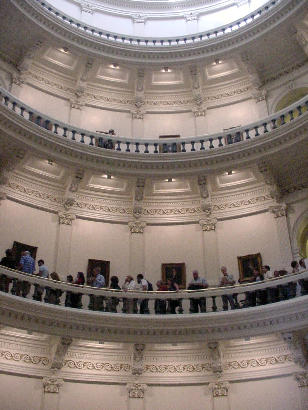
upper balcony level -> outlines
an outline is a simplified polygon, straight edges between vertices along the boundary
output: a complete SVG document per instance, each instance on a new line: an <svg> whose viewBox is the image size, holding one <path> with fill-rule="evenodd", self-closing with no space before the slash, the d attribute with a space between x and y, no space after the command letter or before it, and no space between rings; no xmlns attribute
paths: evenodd
<svg viewBox="0 0 308 410"><path fill-rule="evenodd" d="M32 331L37 331L55 335L97 340L125 342L165 343L228 339L261 335L275 332L290 331L306 328L308 324L307 293L308 271L279 277L261 282L195 291L161 292L121 291L75 285L31 275L0 267L1 280L0 307L2 324ZM223 311L221 305L222 296L231 300L232 311ZM192 313L193 300L202 301L201 313ZM143 314L138 314L142 302L146 308ZM76 303L72 304L73 296Z"/></svg>
<svg viewBox="0 0 308 410"><path fill-rule="evenodd" d="M37 0L14 0L10 2L23 14L43 30L40 36L45 37L47 32L63 43L70 44L83 52L86 50L88 54L109 56L115 59L121 58L131 62L156 63L199 60L204 57L213 56L241 48L244 44L249 43L290 19L296 21L299 14L303 15L307 7L305 0L272 0L245 16L225 25L204 31L196 32L192 34L172 36L139 36L127 34L121 34L121 29L117 32L95 27L70 16L57 9L46 2Z"/></svg>
<svg viewBox="0 0 308 410"><path fill-rule="evenodd" d="M1 88L1 99L0 110L2 137L2 145L16 143L19 148L24 148L47 154L71 163L77 162L86 164L88 168L102 168L118 174L151 174L164 175L170 172L177 175L192 174L198 172L206 167L208 172L215 169L224 169L233 165L248 164L259 160L265 156L284 153L287 155L289 148L297 144L305 151L307 137L308 117L307 107L308 103L307 96L294 104L272 115L257 122L220 133L189 138L159 139L141 139L120 137L102 133L95 133L69 125L53 119L34 110Z"/></svg>

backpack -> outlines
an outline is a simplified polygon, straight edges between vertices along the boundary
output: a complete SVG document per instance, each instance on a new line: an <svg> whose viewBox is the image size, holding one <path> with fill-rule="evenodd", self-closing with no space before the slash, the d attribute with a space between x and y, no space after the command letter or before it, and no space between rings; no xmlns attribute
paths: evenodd
<svg viewBox="0 0 308 410"><path fill-rule="evenodd" d="M150 283L147 279L148 287L148 291L153 291L153 287L152 283Z"/></svg>

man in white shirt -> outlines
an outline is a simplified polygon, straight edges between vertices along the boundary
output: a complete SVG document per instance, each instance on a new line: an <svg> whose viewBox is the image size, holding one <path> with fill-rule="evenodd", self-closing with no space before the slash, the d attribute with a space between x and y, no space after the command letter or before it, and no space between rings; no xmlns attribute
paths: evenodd
<svg viewBox="0 0 308 410"><path fill-rule="evenodd" d="M131 299L123 298L123 313L136 313L138 312L137 305L137 299ZM136 290L136 283L131 275L127 275L125 279L125 281L122 287L123 290L126 291L132 290Z"/></svg>
<svg viewBox="0 0 308 410"><path fill-rule="evenodd" d="M262 273L264 277L264 280L268 280L274 277L274 275L269 265L265 265L263 266L262 267Z"/></svg>
<svg viewBox="0 0 308 410"><path fill-rule="evenodd" d="M221 268L222 275L219 286L223 287L228 286L233 286L235 283L235 281L232 274L227 273L227 268L223 265ZM230 305L232 310L236 308L232 294L227 294L229 295L222 295L223 309L224 310L228 310L228 301Z"/></svg>
<svg viewBox="0 0 308 410"><path fill-rule="evenodd" d="M199 290L208 288L208 284L205 278L201 278L198 271L196 270L192 272L193 278L189 283L188 288L188 290ZM199 313L199 306L200 308L200 312L202 313L206 312L206 299L207 298L204 297L200 298L191 298L190 301L190 313Z"/></svg>
<svg viewBox="0 0 308 410"><path fill-rule="evenodd" d="M45 264L44 260L40 259L38 262L39 271L37 275L43 278L49 278L49 273L48 269ZM42 301L42 295L44 291L45 288L36 284L35 285L34 284L35 288L33 295L33 300Z"/></svg>
<svg viewBox="0 0 308 410"><path fill-rule="evenodd" d="M146 279L145 280L143 274L138 274L137 277L136 290L143 291L147 291L148 289L148 283ZM148 303L148 299L141 299L137 301L140 306L139 309L139 313L142 314L148 314L149 312Z"/></svg>

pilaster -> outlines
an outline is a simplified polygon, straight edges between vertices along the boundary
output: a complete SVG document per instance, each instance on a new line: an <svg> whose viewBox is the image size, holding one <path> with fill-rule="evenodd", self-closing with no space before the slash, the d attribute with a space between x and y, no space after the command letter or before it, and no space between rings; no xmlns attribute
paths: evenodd
<svg viewBox="0 0 308 410"><path fill-rule="evenodd" d="M132 221L128 223L128 225L131 234L130 237L130 249L129 268L129 272L133 277L140 273L144 272L145 266L144 243L144 237L143 233L147 223L140 221Z"/></svg>
<svg viewBox="0 0 308 410"><path fill-rule="evenodd" d="M229 394L229 390L230 386L229 382L223 381L216 381L214 382L209 384L209 388L212 394L212 396L213 410L230 410Z"/></svg>
<svg viewBox="0 0 308 410"><path fill-rule="evenodd" d="M210 285L218 285L218 267L219 263L218 258L218 249L216 227L217 223L217 219L211 216L199 220L199 223L202 229L201 233L202 238L204 261L205 275Z"/></svg>
<svg viewBox="0 0 308 410"><path fill-rule="evenodd" d="M147 385L142 383L128 383L127 385L128 397L128 410L144 410L145 408L145 404L144 400L145 396L145 392L147 388Z"/></svg>
<svg viewBox="0 0 308 410"><path fill-rule="evenodd" d="M55 376L51 376L43 378L42 382L43 386L43 398L42 409L45 410L58 410L59 408L59 396L60 390L63 385L63 379L59 378Z"/></svg>
<svg viewBox="0 0 308 410"><path fill-rule="evenodd" d="M69 273L70 262L71 248L72 230L73 228L72 224L76 217L73 213L62 211L58 213L58 219L59 225L58 230L57 243L56 272L60 275L65 275L61 279L65 279L67 274Z"/></svg>
<svg viewBox="0 0 308 410"><path fill-rule="evenodd" d="M278 204L269 207L269 211L273 214L276 229L279 248L280 254L281 267L288 268L290 267L290 264L293 258L292 255L291 245L288 228L287 221L287 209L286 205L282 204Z"/></svg>
<svg viewBox="0 0 308 410"><path fill-rule="evenodd" d="M299 372L294 374L295 379L298 385L301 407L299 407L303 410L307 409L308 397L308 372L306 371L302 371L304 372Z"/></svg>

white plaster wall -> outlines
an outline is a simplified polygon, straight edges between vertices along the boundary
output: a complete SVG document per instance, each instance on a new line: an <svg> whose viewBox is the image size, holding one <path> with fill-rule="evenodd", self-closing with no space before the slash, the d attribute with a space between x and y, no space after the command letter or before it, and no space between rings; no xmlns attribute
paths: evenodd
<svg viewBox="0 0 308 410"><path fill-rule="evenodd" d="M76 272L81 270L85 272L87 269L88 259L97 259L110 261L110 275L117 275L120 279L120 284L128 273L129 249L129 230L126 225L114 224L77 219L73 222L73 226L70 263L71 273L76 275Z"/></svg>
<svg viewBox="0 0 308 410"><path fill-rule="evenodd" d="M259 109L255 102L252 98L251 100L244 101L230 105L215 108L207 110L208 122L208 129L207 131L209 134L219 132L232 127L242 126L256 121L260 118L259 113Z"/></svg>
<svg viewBox="0 0 308 410"><path fill-rule="evenodd" d="M285 377L234 383L231 384L230 391L230 399L231 409L242 410L254 410L258 409L263 410L306 410L300 407L300 400L299 391L296 383L294 377L291 375Z"/></svg>
<svg viewBox="0 0 308 410"><path fill-rule="evenodd" d="M52 118L68 123L69 119L69 115L70 109L68 101L58 97L54 96L30 86L24 85L19 91L18 99L28 105L32 108ZM12 90L13 95L15 90Z"/></svg>
<svg viewBox="0 0 308 410"><path fill-rule="evenodd" d="M192 113L178 113L174 114L170 113L159 113L157 114L146 114L144 121L144 136L147 138L157 138L161 135L179 135L182 137L189 137L195 135L195 129L194 118Z"/></svg>
<svg viewBox="0 0 308 410"><path fill-rule="evenodd" d="M86 129L90 131L104 131L108 132L110 128L114 130L117 136L127 137L131 137L131 128L132 119L130 113L124 112L110 111L92 107L84 107L81 113L81 120L80 127Z"/></svg>
<svg viewBox="0 0 308 410"><path fill-rule="evenodd" d="M56 238L58 227L58 219L55 214L47 212L17 203L9 200L2 201L0 212L0 245L1 255L3 255L5 250L12 247L14 241L16 241L38 247L37 257L36 260L43 259L51 272L55 267L55 260Z"/></svg>
<svg viewBox="0 0 308 410"><path fill-rule="evenodd" d="M278 238L275 224L275 220L272 214L268 212L260 214L218 222L216 229L218 242L218 251L220 266L227 266L229 272L233 274L236 280L239 278L238 271L238 265L237 256L242 256L250 254L261 253L262 263L270 265L273 269L277 268L281 269L281 262L279 258ZM217 277L219 278L221 274L217 271Z"/></svg>
<svg viewBox="0 0 308 410"><path fill-rule="evenodd" d="M1 404L0 406L2 410L41 410L42 398L42 382L40 379L32 378L25 376L20 376L0 373L0 388Z"/></svg>
<svg viewBox="0 0 308 410"><path fill-rule="evenodd" d="M184 386L150 386L146 393L145 406L146 410L158 409L163 410L197 410L212 409L212 398L209 392L208 386L204 385L188 386L182 385Z"/></svg>
<svg viewBox="0 0 308 410"><path fill-rule="evenodd" d="M126 410L128 401L126 385L99 384L83 383L66 382L61 391L59 405L59 410L82 410L86 409L97 410Z"/></svg>
<svg viewBox="0 0 308 410"><path fill-rule="evenodd" d="M149 280L155 284L156 280L161 279L161 263L186 263L186 276L188 281L190 280L192 271L197 268L201 273L204 272L203 263L202 236L201 227L196 224L191 225L152 226L147 226L145 230L145 258L146 274Z"/></svg>

